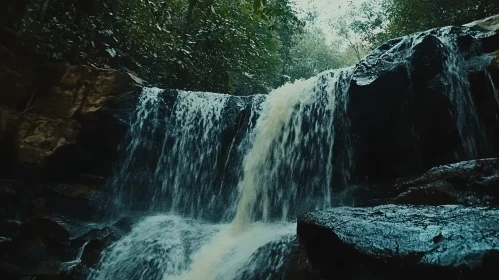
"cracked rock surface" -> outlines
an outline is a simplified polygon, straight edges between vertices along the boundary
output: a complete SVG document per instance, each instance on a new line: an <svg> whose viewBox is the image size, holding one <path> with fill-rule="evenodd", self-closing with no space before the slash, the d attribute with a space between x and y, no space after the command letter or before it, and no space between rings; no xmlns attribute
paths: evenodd
<svg viewBox="0 0 499 280"><path fill-rule="evenodd" d="M343 207L305 214L298 221L298 234L313 267L321 272L325 278L346 279L414 279L439 276L448 279L499 279L499 268L496 264L499 258L499 210L480 207L467 207L454 205L438 206L415 206L385 205L380 207L358 208Z"/></svg>

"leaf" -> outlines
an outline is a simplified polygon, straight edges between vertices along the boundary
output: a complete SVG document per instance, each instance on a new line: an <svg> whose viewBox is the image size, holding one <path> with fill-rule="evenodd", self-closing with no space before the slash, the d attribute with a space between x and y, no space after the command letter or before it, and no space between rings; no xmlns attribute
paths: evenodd
<svg viewBox="0 0 499 280"><path fill-rule="evenodd" d="M111 55L111 57L115 58L114 57L116 56L116 52L115 49L111 48L109 48L105 50Z"/></svg>

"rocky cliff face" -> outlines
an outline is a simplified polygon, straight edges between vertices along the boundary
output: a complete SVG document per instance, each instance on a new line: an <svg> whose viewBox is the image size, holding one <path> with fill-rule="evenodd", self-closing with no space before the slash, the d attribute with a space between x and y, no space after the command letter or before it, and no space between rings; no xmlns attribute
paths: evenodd
<svg viewBox="0 0 499 280"><path fill-rule="evenodd" d="M20 275L74 279L79 274L79 266L71 274L62 272L65 262L76 259L83 244L98 237L82 256L83 263L94 264L97 257L93 252L117 238L122 231L119 226L95 231L77 239L73 238L87 231L80 222L76 223L55 217L61 215L80 220L89 220L94 218L105 197L101 192L101 187L117 156L119 145L126 132L130 116L133 112L140 92L140 80L128 74L110 69L100 69L82 66L72 66L60 61L54 61L41 54L31 51L28 44L9 28L0 27L0 160L0 237L0 279L19 279Z"/></svg>
<svg viewBox="0 0 499 280"><path fill-rule="evenodd" d="M29 51L19 36L7 29L2 29L0 47L2 58L0 68L0 106L2 110L2 124L1 128L3 176L24 176L27 169L38 173L32 176L43 176L46 171L52 176L67 176L69 171L72 175L86 172L105 176L122 137L126 130L126 125L135 105L140 89L138 83L128 74L113 70L79 66L71 66L61 62L51 61L38 54ZM104 166L94 166L100 162L105 162Z"/></svg>
<svg viewBox="0 0 499 280"><path fill-rule="evenodd" d="M2 199L6 198L0 209L0 216L5 219L23 219L35 214L64 213L74 206L73 212L80 218L89 219L96 210L97 202L92 202L87 198L96 197L96 191L104 182L117 156L119 145L126 132L130 116L133 112L140 91L139 80L128 74L110 69L100 69L82 66L72 66L60 61L53 61L41 54L31 51L26 42L10 29L2 28L0 34L0 174L3 179L0 185Z"/></svg>
<svg viewBox="0 0 499 280"><path fill-rule="evenodd" d="M497 64L499 15L461 27L442 28L387 42L358 65L350 95L352 123L356 167L354 173L359 184L351 186L339 194L345 204L358 207L343 207L306 214L299 218L297 231L302 249L319 279L415 279L432 278L455 279L493 279L499 277L497 268L499 247L497 234L499 197L498 162L493 158L437 166L466 158L497 157L499 130L497 83L499 79ZM448 84L453 83L444 71L451 57L447 43L440 40L442 31L455 34L464 72L458 75L470 94L466 99L461 99L467 92L460 90L449 96ZM457 100L462 108L474 108L473 114L461 118L469 128L464 134L460 131L459 112L452 104ZM471 146L463 135L473 135L473 126L477 133Z"/></svg>
<svg viewBox="0 0 499 280"><path fill-rule="evenodd" d="M354 179L368 179L373 180L394 178L421 172L435 166L463 160L496 156L499 150L499 132L498 127L499 105L496 85L499 80L499 72L495 65L496 52L499 48L499 36L493 23L494 19L462 27L448 27L436 29L393 40L382 45L357 65L351 85L349 111L347 115L351 117L352 147L356 154L355 158Z"/></svg>

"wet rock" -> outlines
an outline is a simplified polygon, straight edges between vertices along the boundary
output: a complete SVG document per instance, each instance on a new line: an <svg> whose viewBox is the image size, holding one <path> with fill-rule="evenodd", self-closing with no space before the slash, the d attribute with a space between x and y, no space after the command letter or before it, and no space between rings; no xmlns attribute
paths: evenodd
<svg viewBox="0 0 499 280"><path fill-rule="evenodd" d="M121 95L139 90L133 79L126 73L111 69L102 69L83 66L66 66L59 81L53 84L55 85L42 95L38 96L34 103L33 112L40 114L62 118L70 118L76 115L84 115L94 113L104 109L111 100ZM137 99L131 98L132 102Z"/></svg>
<svg viewBox="0 0 499 280"><path fill-rule="evenodd" d="M351 149L354 153L355 164L350 183L355 184L364 180L388 180L416 174L435 166L472 158L496 157L499 150L499 119L499 105L496 100L496 90L499 83L499 73L490 70L490 64L493 59L493 52L499 49L499 32L487 30L474 26L461 27L444 27L414 34L386 42L356 65L350 87L347 114L350 120ZM466 108L459 108L454 99L454 94L463 100L459 101L467 103ZM448 68L451 64L459 67L459 73ZM467 121L464 129L460 124L459 119Z"/></svg>
<svg viewBox="0 0 499 280"><path fill-rule="evenodd" d="M21 228L21 235L26 239L40 240L52 241L58 243L69 242L70 235L67 229L55 221L51 219L43 217L33 217L25 221Z"/></svg>
<svg viewBox="0 0 499 280"><path fill-rule="evenodd" d="M255 280L262 279L276 280L283 279L295 280L316 279L321 279L319 274L312 270L304 253L303 248L299 245L297 237L293 236L284 237L279 240L271 242L261 247L250 256L246 264L240 268L233 279Z"/></svg>
<svg viewBox="0 0 499 280"><path fill-rule="evenodd" d="M88 243L96 240L102 243L103 246L106 247L110 245L117 240L123 236L117 229L110 227L104 227L102 228L94 228L79 236L71 241L70 246L73 248L82 248Z"/></svg>
<svg viewBox="0 0 499 280"><path fill-rule="evenodd" d="M393 181L372 182L350 187L342 194L348 196L347 205L366 206L373 206L385 204L437 205L456 204L470 206L499 206L499 168L497 159L483 159L479 160L467 161L433 168L421 175L410 177L401 178Z"/></svg>
<svg viewBox="0 0 499 280"><path fill-rule="evenodd" d="M128 233L131 232L134 225L137 221L138 220L131 217L124 217L119 220L113 225L114 227L120 230L124 233Z"/></svg>
<svg viewBox="0 0 499 280"><path fill-rule="evenodd" d="M29 276L54 276L58 274L61 269L61 262L58 256L59 253L48 245L38 241L25 240L21 240L13 240L4 244L0 244L0 271L4 272L13 276L19 277L20 275Z"/></svg>
<svg viewBox="0 0 499 280"><path fill-rule="evenodd" d="M320 270L322 276L327 279L422 279L426 278L459 279L496 279L499 275L499 267L493 264L499 254L499 211L495 209L457 206L453 205L443 206L406 206L386 205L372 208L353 208L345 207L310 213L299 218L297 230L300 242L305 246L307 255L313 267Z"/></svg>
<svg viewBox="0 0 499 280"><path fill-rule="evenodd" d="M63 270L59 273L55 279L58 280L86 280L88 277L90 273L90 269L88 267L81 263L77 263Z"/></svg>
<svg viewBox="0 0 499 280"><path fill-rule="evenodd" d="M21 231L22 223L23 222L12 220L6 220L0 222L0 237L13 238L15 238L19 236Z"/></svg>
<svg viewBox="0 0 499 280"><path fill-rule="evenodd" d="M478 26L485 29L492 31L494 31L499 30L499 15L495 15L485 19L476 21L472 23L469 24L469 26Z"/></svg>
<svg viewBox="0 0 499 280"><path fill-rule="evenodd" d="M91 240L91 241L87 243L84 247L83 252L81 258L81 263L89 267L95 267L98 263L100 256L102 252L106 247L106 243L100 240Z"/></svg>
<svg viewBox="0 0 499 280"><path fill-rule="evenodd" d="M28 0L0 0L0 27L5 25L10 28L15 28L20 25L25 12L26 12L27 8Z"/></svg>
<svg viewBox="0 0 499 280"><path fill-rule="evenodd" d="M454 204L485 206L499 206L499 171L497 159L482 159L441 166L432 169L417 178L399 180L394 187L402 192L394 201L399 204L426 204L431 205Z"/></svg>
<svg viewBox="0 0 499 280"><path fill-rule="evenodd" d="M60 183L56 184L48 184L44 186L38 194L39 197L43 197L45 200L43 212L47 214L57 214L66 216L84 221L93 220L97 215L102 201L101 194L97 187L91 185L81 184L67 184Z"/></svg>
<svg viewBox="0 0 499 280"><path fill-rule="evenodd" d="M18 142L19 152L18 161L22 164L44 164L46 159L54 154L59 149L67 145L74 145L81 126L75 120L51 118L38 115L28 114L23 117L20 123L18 133Z"/></svg>
<svg viewBox="0 0 499 280"><path fill-rule="evenodd" d="M17 192L19 188L19 184L16 182L11 181L7 180L0 180L0 200L1 204L7 203L10 202L15 201L17 197Z"/></svg>
<svg viewBox="0 0 499 280"><path fill-rule="evenodd" d="M29 48L24 39L10 29L0 27L0 124L0 156L2 156L0 175L22 177L28 174L33 178L68 180L74 180L81 174L90 174L106 177L117 154L117 148L123 138L140 93L139 79L125 72L109 69L102 69L86 66L72 66L52 59Z"/></svg>

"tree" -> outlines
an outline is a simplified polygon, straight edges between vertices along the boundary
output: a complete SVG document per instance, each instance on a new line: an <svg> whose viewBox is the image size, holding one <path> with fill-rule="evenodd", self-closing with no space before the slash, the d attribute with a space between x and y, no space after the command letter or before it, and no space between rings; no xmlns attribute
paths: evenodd
<svg viewBox="0 0 499 280"><path fill-rule="evenodd" d="M460 25L495 14L499 13L499 5L497 0L476 0L472 1L466 0L441 0L437 1L431 0L385 0L386 11L388 11L390 23L386 31L391 37L405 35L410 33L448 25Z"/></svg>
<svg viewBox="0 0 499 280"><path fill-rule="evenodd" d="M224 92L236 94L265 93L287 81L284 77L310 75L333 64L331 56L333 52L326 56L326 46L317 47L325 56L312 55L305 60L307 65L317 65L298 75L293 67L303 68L294 57L300 48L311 48L310 43L302 39L306 31L304 21L298 18L291 6L291 0L122 0L32 0L29 14L23 26L23 33L38 43L40 50L50 53L55 57L77 64L86 63L102 67L112 67L132 71L156 86L191 90ZM312 37L314 42L319 42L321 34L315 33ZM310 61L312 56L316 61Z"/></svg>
<svg viewBox="0 0 499 280"><path fill-rule="evenodd" d="M287 81L292 81L296 79L308 78L316 75L326 70L345 66L342 54L333 48L333 46L325 42L325 37L321 30L316 27L310 26L302 34L294 38L292 46L290 50L290 60L286 71L284 74Z"/></svg>
<svg viewBox="0 0 499 280"><path fill-rule="evenodd" d="M360 37L360 44L365 43L364 47L369 50L390 39L416 32L438 27L449 25L460 25L495 14L499 13L499 6L496 0L478 0L474 1L462 0L368 0L357 7L352 5L350 12L344 17L348 19L338 23L335 27L339 35L346 39L354 50L360 49L359 43L351 39L354 35Z"/></svg>

